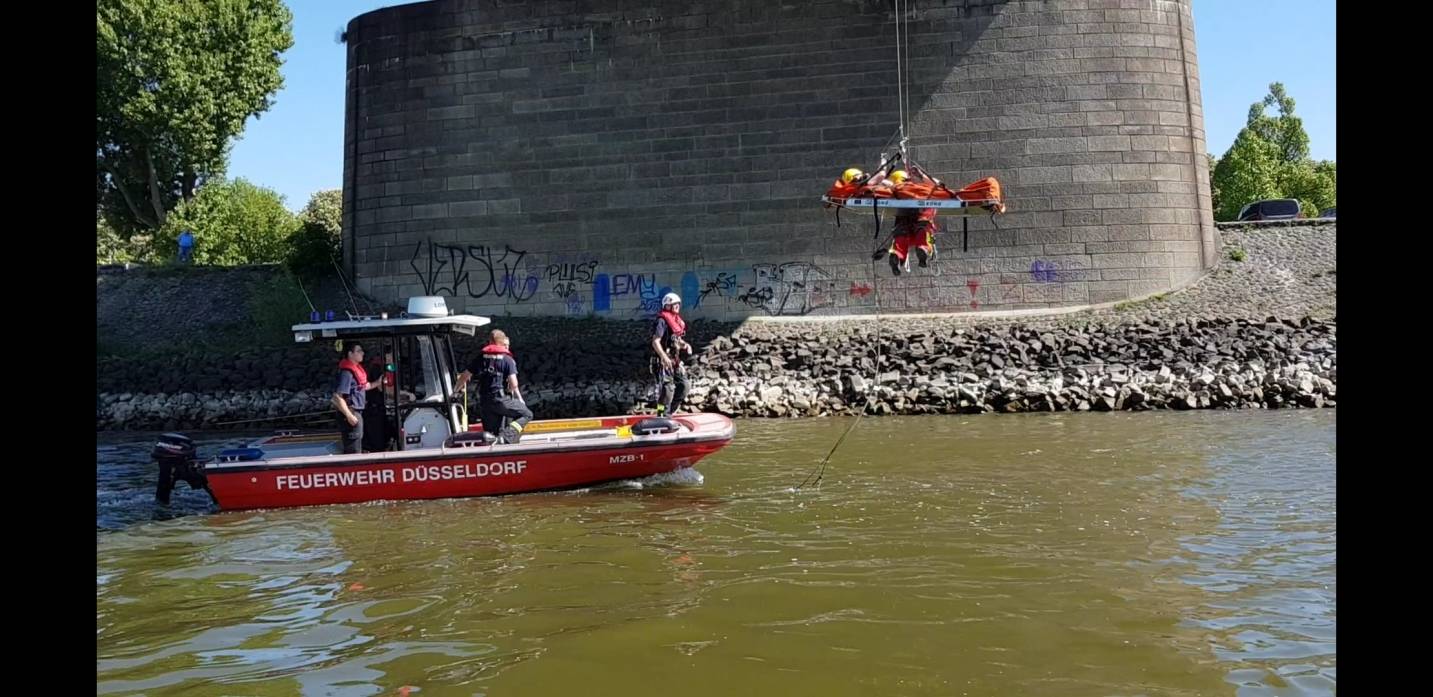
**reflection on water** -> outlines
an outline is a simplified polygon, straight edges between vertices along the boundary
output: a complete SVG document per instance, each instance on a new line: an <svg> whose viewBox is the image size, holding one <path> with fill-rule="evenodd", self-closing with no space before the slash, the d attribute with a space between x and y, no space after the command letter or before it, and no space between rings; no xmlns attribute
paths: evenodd
<svg viewBox="0 0 1433 697"><path fill-rule="evenodd" d="M846 425L844 420L742 421L736 442L693 473L582 491L474 499L213 514L203 493L179 489L166 519L155 520L147 439L109 442L98 450L97 577L98 692L105 694L265 695L488 694L808 694L1309 695L1335 692L1335 419L1333 411L881 418L864 420L833 459L820 489L795 490ZM233 440L201 440L205 452Z"/></svg>

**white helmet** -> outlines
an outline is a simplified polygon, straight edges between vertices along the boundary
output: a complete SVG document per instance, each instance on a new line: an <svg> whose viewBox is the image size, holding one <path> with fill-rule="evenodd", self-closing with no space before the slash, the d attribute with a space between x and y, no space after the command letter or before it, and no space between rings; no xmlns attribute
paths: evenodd
<svg viewBox="0 0 1433 697"><path fill-rule="evenodd" d="M668 293L662 297L662 307L667 307L676 304L680 304L682 301L679 295L675 293Z"/></svg>

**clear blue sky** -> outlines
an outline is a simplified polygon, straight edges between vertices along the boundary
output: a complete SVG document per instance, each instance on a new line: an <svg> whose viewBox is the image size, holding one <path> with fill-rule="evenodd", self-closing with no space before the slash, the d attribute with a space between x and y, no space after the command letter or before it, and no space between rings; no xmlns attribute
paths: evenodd
<svg viewBox="0 0 1433 697"><path fill-rule="evenodd" d="M1244 124L1249 105L1263 97L1270 82L1282 81L1296 101L1296 111L1303 119L1311 141L1312 156L1317 159L1336 159L1335 0L1194 0L1194 10L1208 147L1213 154L1222 156ZM294 16L294 45L284 56L285 85L271 110L251 122L232 153L230 174L279 191L290 209L300 209L315 190L341 187L345 94L345 47L335 37L351 18L368 11L405 2L366 0L288 0Z"/></svg>
<svg viewBox="0 0 1433 697"><path fill-rule="evenodd" d="M1295 101L1295 113L1303 119L1314 159L1336 160L1336 23L1335 0L1194 0L1195 29L1208 151L1219 157L1226 151L1246 122L1248 107L1266 94L1269 83L1282 82Z"/></svg>

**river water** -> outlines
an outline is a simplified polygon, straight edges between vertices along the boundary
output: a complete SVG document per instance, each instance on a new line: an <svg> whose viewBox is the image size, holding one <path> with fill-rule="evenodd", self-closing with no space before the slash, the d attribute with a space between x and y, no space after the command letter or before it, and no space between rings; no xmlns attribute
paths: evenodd
<svg viewBox="0 0 1433 697"><path fill-rule="evenodd" d="M843 419L738 421L736 442L689 473L578 491L493 498L221 513L181 485L169 510L155 510L149 437L106 437L97 448L97 691L101 694L194 695L951 695L1332 695L1336 684L1335 411L1316 410L866 418L835 454L819 485L797 490L849 422ZM200 437L201 452L237 442L229 434Z"/></svg>

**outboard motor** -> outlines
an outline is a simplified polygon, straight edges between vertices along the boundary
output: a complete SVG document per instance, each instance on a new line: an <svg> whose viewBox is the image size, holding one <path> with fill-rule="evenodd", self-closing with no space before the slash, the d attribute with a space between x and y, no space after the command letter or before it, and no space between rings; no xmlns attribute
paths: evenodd
<svg viewBox="0 0 1433 697"><path fill-rule="evenodd" d="M151 453L160 468L156 494L156 502L168 505L172 490L177 482L181 480L187 482L191 488L209 491L206 480L198 465L195 445L190 437L177 433L167 433L160 436Z"/></svg>

